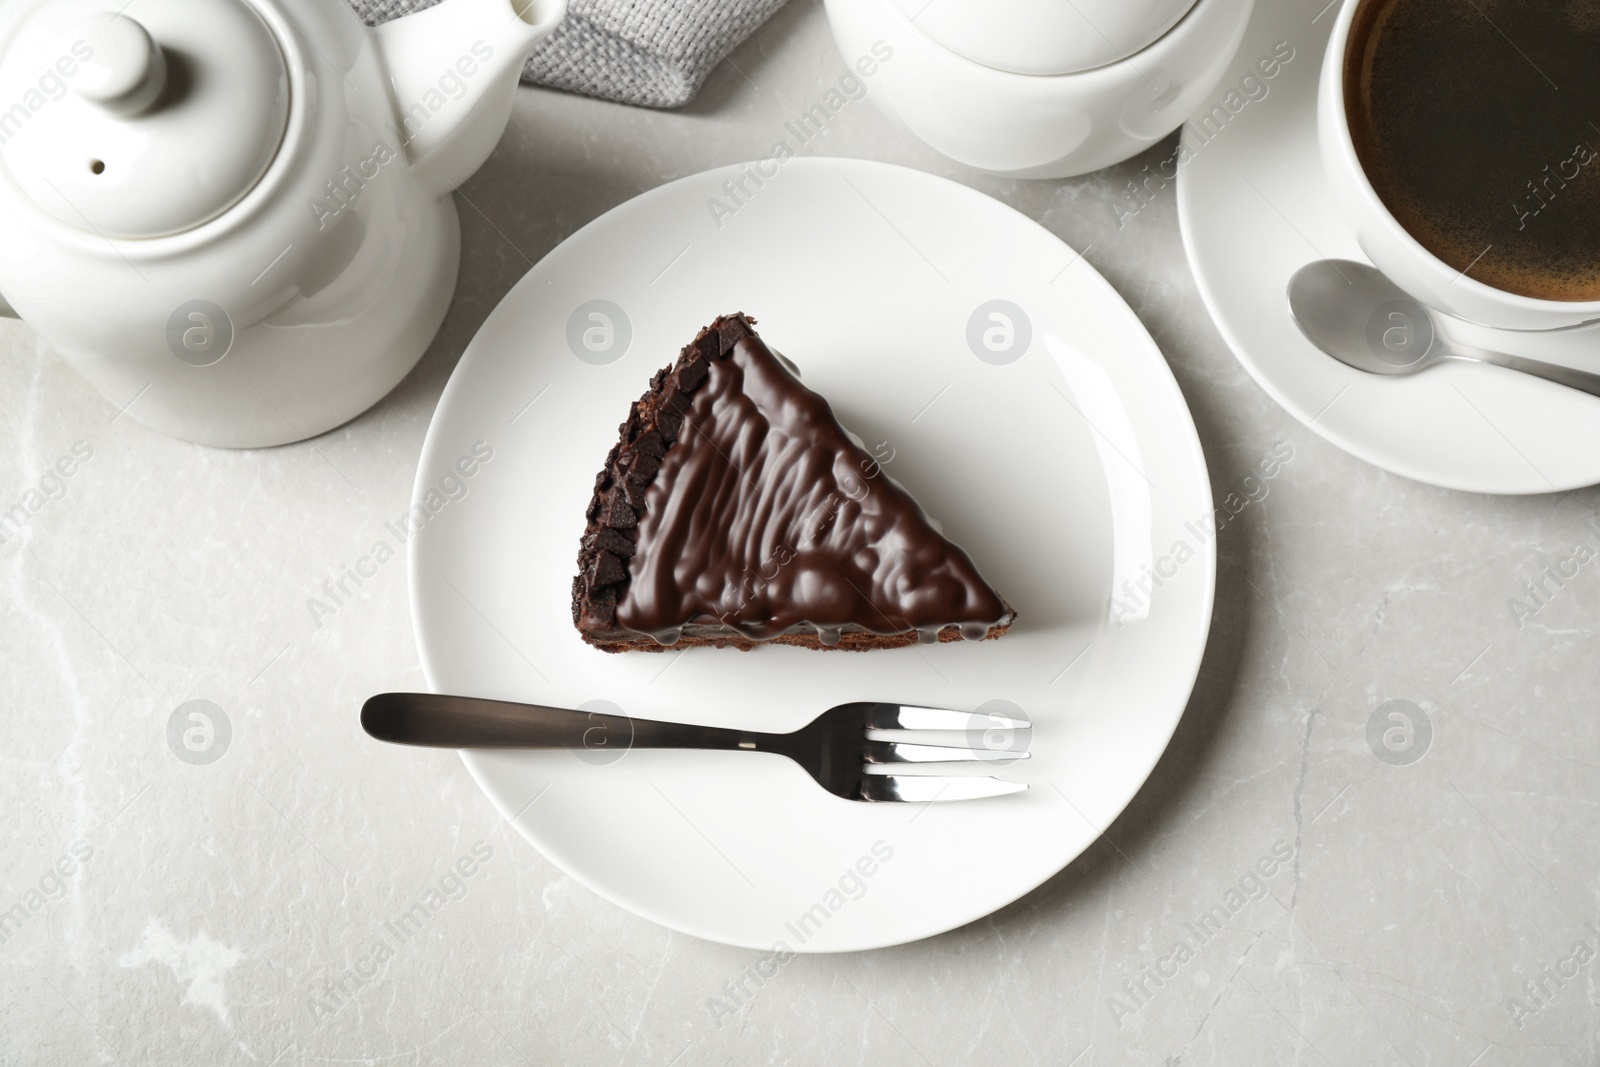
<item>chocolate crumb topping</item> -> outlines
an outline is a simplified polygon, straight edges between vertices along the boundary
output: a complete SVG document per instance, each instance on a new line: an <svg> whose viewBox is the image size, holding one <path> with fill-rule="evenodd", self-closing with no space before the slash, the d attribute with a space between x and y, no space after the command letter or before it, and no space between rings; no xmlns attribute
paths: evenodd
<svg viewBox="0 0 1600 1067"><path fill-rule="evenodd" d="M753 320L737 315L720 318L682 350L675 364L652 375L649 391L631 406L627 419L619 427L620 442L609 451L603 469L596 475L592 499L585 513L589 523L581 543L572 595L572 611L575 624L586 633L613 624L617 602L630 577L627 563L637 552L638 516L666 453L677 437L694 391L709 379L709 361L726 356L735 340L749 331Z"/></svg>

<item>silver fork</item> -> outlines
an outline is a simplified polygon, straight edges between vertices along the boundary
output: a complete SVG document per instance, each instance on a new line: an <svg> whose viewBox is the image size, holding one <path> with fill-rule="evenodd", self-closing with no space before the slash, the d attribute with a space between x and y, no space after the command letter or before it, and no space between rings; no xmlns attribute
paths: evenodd
<svg viewBox="0 0 1600 1067"><path fill-rule="evenodd" d="M838 704L793 733L778 734L690 725L470 697L411 693L386 693L369 698L361 712L362 726L371 737L390 743L447 748L608 749L621 748L744 750L781 754L795 761L828 792L848 800L929 802L988 798L1023 791L1028 786L991 777L893 774L895 765L966 762L1005 763L1029 757L1026 751L923 744L869 736L877 731L898 730L952 732L1029 731L1031 723L1009 716L875 702Z"/></svg>

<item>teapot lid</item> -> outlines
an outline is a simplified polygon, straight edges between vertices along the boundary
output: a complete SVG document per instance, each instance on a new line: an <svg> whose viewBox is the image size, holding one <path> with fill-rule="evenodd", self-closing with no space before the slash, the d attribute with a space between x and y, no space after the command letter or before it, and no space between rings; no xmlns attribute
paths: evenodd
<svg viewBox="0 0 1600 1067"><path fill-rule="evenodd" d="M1194 4L1197 0L895 0L896 5L922 32L947 49L982 65L1016 73L1038 75L1068 74L1105 66L1135 54L1165 34Z"/></svg>
<svg viewBox="0 0 1600 1067"><path fill-rule="evenodd" d="M255 187L276 156L288 122L290 98L288 67L275 35L245 0L45 0L0 33L0 160L16 185L46 213L69 226L109 238L150 238L186 232L223 214Z"/></svg>

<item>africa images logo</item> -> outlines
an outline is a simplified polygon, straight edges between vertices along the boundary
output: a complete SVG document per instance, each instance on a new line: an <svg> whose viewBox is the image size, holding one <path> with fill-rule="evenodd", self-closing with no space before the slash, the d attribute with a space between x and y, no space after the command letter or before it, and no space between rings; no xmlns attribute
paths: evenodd
<svg viewBox="0 0 1600 1067"><path fill-rule="evenodd" d="M867 81L894 57L894 49L881 39L871 45L870 54L856 58L853 71L848 71L814 103L794 118L784 121L783 128L801 148L825 134L832 120L850 104L865 98L868 92ZM721 189L722 196L709 197L705 203L716 229L722 229L727 219L739 213L769 181L777 177L782 166L797 155L797 147L785 135L774 142L767 156L743 168L736 178L725 181Z"/></svg>
<svg viewBox="0 0 1600 1067"><path fill-rule="evenodd" d="M385 535L375 540L353 564L341 564L332 578L326 579L319 590L323 596L309 595L305 603L314 629L320 629L325 619L338 613L370 579L376 576L383 564L396 557L405 544L420 533L432 519L452 503L466 498L470 491L471 482L494 457L496 451L488 442L480 440L473 444L469 453L463 455L429 486L405 512L383 524Z"/></svg>

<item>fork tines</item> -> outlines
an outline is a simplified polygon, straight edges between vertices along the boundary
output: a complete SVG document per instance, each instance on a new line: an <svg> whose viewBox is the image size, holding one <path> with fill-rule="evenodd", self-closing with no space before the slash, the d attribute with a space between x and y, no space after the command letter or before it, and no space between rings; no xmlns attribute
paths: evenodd
<svg viewBox="0 0 1600 1067"><path fill-rule="evenodd" d="M886 765L972 762L985 763L1010 762L1030 758L1025 746L1020 749L972 748L971 739L997 730L1022 731L1032 729L1029 721L1005 715L886 703L878 703L867 710L865 725L869 731L907 730L948 733L963 732L967 744L950 746L869 738L863 751L866 775L862 787L864 799L875 801L923 802L979 799L1026 791L1027 784L981 776L944 776L892 773Z"/></svg>
<svg viewBox="0 0 1600 1067"><path fill-rule="evenodd" d="M866 775L862 787L864 800L875 801L928 802L980 799L1006 795L1027 790L1027 784L1003 781L992 777L962 777L883 775Z"/></svg>
<svg viewBox="0 0 1600 1067"><path fill-rule="evenodd" d="M943 730L1000 729L1026 730L1031 728L1030 721L987 712L964 712L945 709L884 703L875 703L867 715L867 727L872 729Z"/></svg>

